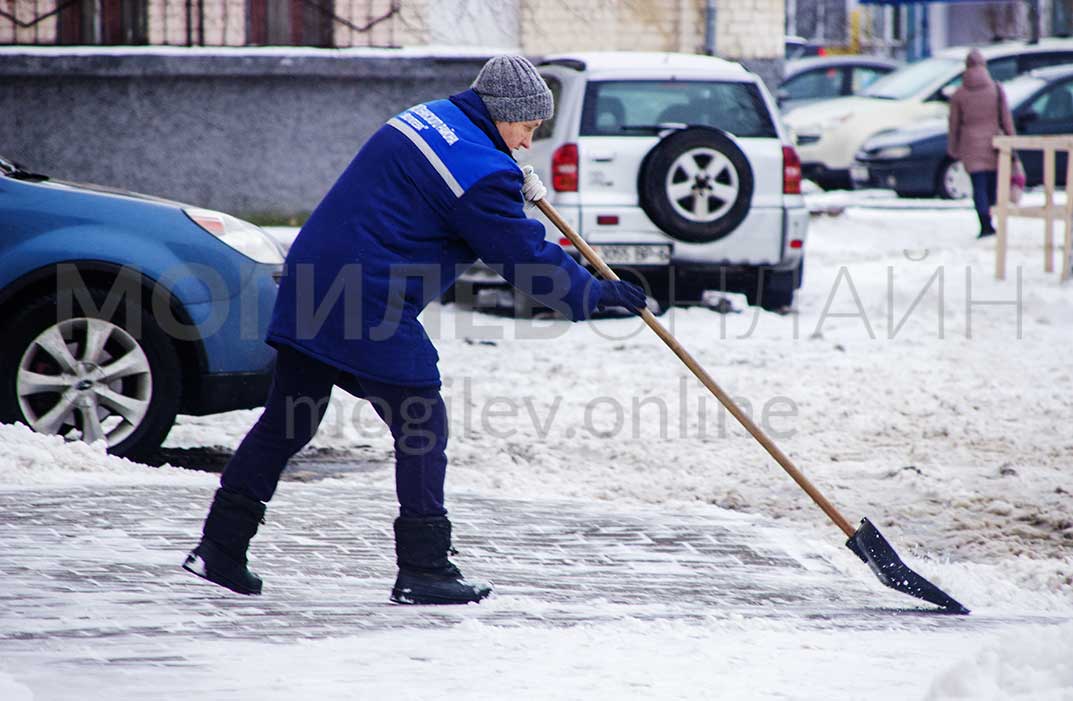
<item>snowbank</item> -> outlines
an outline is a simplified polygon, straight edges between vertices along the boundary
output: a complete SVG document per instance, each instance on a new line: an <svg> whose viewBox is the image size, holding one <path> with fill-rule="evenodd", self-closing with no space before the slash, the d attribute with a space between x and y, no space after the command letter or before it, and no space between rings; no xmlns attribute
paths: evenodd
<svg viewBox="0 0 1073 701"><path fill-rule="evenodd" d="M139 484L208 483L218 478L214 475L166 466L155 468L106 454L103 442L93 445L77 442L67 442L61 437L38 434L21 424L0 424L0 488L51 485L69 486L106 483Z"/></svg>
<svg viewBox="0 0 1073 701"><path fill-rule="evenodd" d="M115 685L116 671L102 666L66 684L68 696L101 698L99 690L106 687L114 701L150 698L162 688L182 688L188 697L230 701L314 698L318 700L460 698L469 700L530 699L788 699L890 699L921 698L931 676L965 644L963 636L897 628L878 630L809 630L766 617L690 624L676 621L626 620L608 624L495 626L472 619L438 629L401 629L281 645L246 640L200 641L197 650L184 649L188 666L124 669L123 684ZM39 688L55 687L56 680L43 678Z"/></svg>
<svg viewBox="0 0 1073 701"><path fill-rule="evenodd" d="M28 687L16 681L10 676L0 670L0 697L6 701L33 701L34 696Z"/></svg>
<svg viewBox="0 0 1073 701"><path fill-rule="evenodd" d="M1018 699L1037 701L1069 701L1073 696L1073 622L1060 626L1026 628L1006 635L982 648L971 658L961 661L941 674L934 680L926 697L930 701L949 699L963 699L1004 701Z"/></svg>

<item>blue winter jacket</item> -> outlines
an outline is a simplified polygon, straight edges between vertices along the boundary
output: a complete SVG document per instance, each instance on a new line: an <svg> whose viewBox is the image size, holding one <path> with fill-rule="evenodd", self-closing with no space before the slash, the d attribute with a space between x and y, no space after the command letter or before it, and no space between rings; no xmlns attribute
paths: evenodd
<svg viewBox="0 0 1073 701"><path fill-rule="evenodd" d="M369 139L309 218L290 249L267 338L271 345L285 344L357 376L405 386L439 385L438 354L417 317L429 302L439 297L478 256L520 290L576 321L591 316L599 296L594 278L557 245L546 241L543 224L526 217L521 189L524 178L478 95L470 89L445 100L419 104L392 118Z"/></svg>

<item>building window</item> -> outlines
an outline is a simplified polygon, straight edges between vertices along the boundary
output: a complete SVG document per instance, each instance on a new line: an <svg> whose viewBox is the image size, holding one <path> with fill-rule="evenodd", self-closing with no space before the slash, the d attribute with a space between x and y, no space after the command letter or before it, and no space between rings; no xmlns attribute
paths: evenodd
<svg viewBox="0 0 1073 701"><path fill-rule="evenodd" d="M248 45L284 45L333 47L333 30L334 0L248 0Z"/></svg>
<svg viewBox="0 0 1073 701"><path fill-rule="evenodd" d="M61 5L58 15L57 44L140 45L148 43L148 13L147 0L77 0Z"/></svg>
<svg viewBox="0 0 1073 701"><path fill-rule="evenodd" d="M0 0L0 45L139 45L218 46L271 45L328 47L394 46L402 0L188 0Z"/></svg>

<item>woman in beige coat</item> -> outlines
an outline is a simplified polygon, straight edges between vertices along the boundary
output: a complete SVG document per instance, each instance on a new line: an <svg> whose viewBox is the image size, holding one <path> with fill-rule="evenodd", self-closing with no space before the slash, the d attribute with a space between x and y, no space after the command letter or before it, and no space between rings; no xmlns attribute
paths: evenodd
<svg viewBox="0 0 1073 701"><path fill-rule="evenodd" d="M961 85L950 99L948 146L948 155L962 162L972 181L974 203L980 222L980 237L993 235L995 231L992 225L990 211L996 200L996 187L997 153L992 144L993 137L1002 134L1014 134L1013 120L1004 92L990 77L984 57L979 50L973 49L968 55Z"/></svg>

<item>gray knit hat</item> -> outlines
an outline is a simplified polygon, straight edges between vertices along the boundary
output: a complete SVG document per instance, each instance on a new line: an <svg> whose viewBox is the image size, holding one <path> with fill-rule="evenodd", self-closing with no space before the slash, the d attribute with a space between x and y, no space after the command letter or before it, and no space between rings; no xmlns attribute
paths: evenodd
<svg viewBox="0 0 1073 701"><path fill-rule="evenodd" d="M517 122L549 119L553 114L554 109L552 93L531 62L522 56L514 55L500 55L487 60L471 87L478 93L494 121Z"/></svg>

